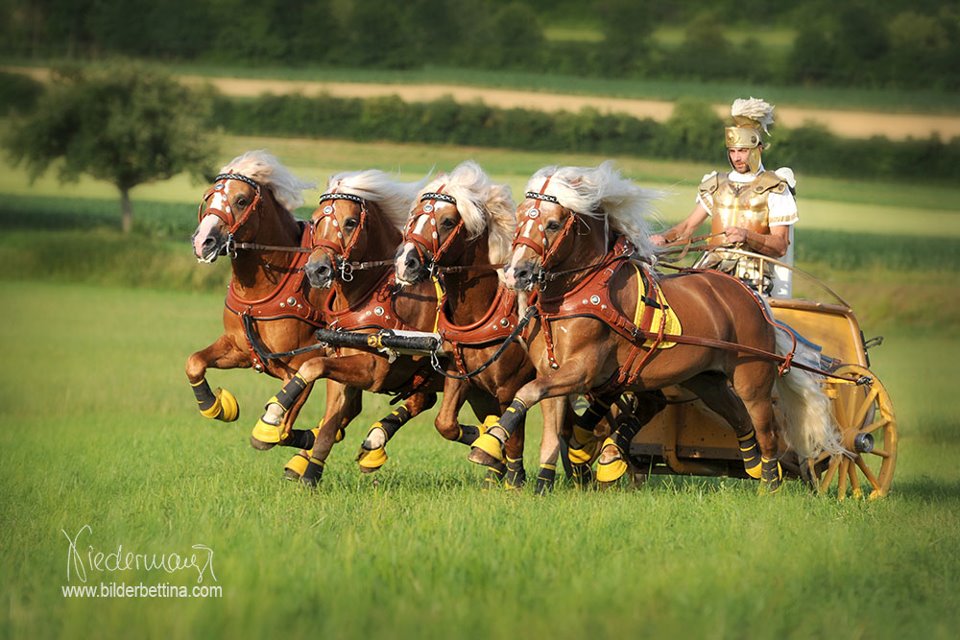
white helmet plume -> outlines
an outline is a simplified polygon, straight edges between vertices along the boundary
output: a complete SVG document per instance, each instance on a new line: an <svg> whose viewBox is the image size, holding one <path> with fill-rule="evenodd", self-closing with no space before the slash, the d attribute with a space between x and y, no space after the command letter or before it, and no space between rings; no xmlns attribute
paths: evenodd
<svg viewBox="0 0 960 640"><path fill-rule="evenodd" d="M736 99L731 106L731 114L735 119L739 117L748 118L758 123L762 128L765 134L769 134L768 127L773 124L774 120L773 111L775 107L763 100L752 97L748 99Z"/></svg>

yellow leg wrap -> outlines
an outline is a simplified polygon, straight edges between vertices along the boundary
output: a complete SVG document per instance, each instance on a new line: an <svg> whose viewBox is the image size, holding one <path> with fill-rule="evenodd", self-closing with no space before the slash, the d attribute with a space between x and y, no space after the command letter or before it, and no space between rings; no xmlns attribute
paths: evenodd
<svg viewBox="0 0 960 640"><path fill-rule="evenodd" d="M339 427L335 436L335 443L341 442L345 437L345 431ZM314 430L316 436L319 432L319 427Z"/></svg>
<svg viewBox="0 0 960 640"><path fill-rule="evenodd" d="M497 424L499 420L499 416L493 415L488 415L480 426L478 424L478 428L480 435L485 434L489 429Z"/></svg>
<svg viewBox="0 0 960 640"><path fill-rule="evenodd" d="M204 417L211 419L217 419L226 422L231 422L237 420L239 416L239 409L238 402L233 394L227 390L218 388L215 393L216 399L213 405L205 410L199 410Z"/></svg>
<svg viewBox="0 0 960 640"><path fill-rule="evenodd" d="M303 475L306 470L309 460L308 455L304 452L299 452L291 458L286 464L284 468L287 471L299 477Z"/></svg>
<svg viewBox="0 0 960 640"><path fill-rule="evenodd" d="M471 446L479 449L501 462L504 460L502 445L498 439L488 433L484 433L475 440Z"/></svg>
<svg viewBox="0 0 960 640"><path fill-rule="evenodd" d="M357 462L361 469L372 471L379 469L386 463L388 457L384 448L382 447L372 450L361 449Z"/></svg>
<svg viewBox="0 0 960 640"><path fill-rule="evenodd" d="M587 430L581 427L574 426L573 441L572 445L568 447L568 458L572 464L578 465L589 464L594 460L599 452L598 440L592 431Z"/></svg>
<svg viewBox="0 0 960 640"><path fill-rule="evenodd" d="M601 452L608 446L612 446L618 451L618 457L612 461L598 464L596 475L596 480L600 483L611 483L620 479L626 472L628 467L627 463L623 460L622 453L616 445L612 438L608 438L602 443Z"/></svg>

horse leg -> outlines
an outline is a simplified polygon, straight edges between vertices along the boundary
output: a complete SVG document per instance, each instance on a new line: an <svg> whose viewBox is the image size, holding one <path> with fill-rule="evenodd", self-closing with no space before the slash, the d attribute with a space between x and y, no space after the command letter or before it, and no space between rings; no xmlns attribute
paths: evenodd
<svg viewBox="0 0 960 640"><path fill-rule="evenodd" d="M464 381L464 389L466 393L466 399L475 415L484 417L483 422L478 426L458 424L459 428L464 429L464 440L471 440L468 444L472 446L476 439L488 431L491 425L495 424L505 407L505 403L494 396L473 386L469 383ZM507 464L502 460L487 466L487 472L483 481L486 489L491 489L500 485L507 475ZM522 458L522 435L520 435L520 454L516 453L517 447L511 448L510 457L514 459L513 465L514 472L513 482L519 481L517 475L522 469L522 460L518 471L516 458ZM504 488L510 488L505 481ZM518 442L514 436L513 443Z"/></svg>
<svg viewBox="0 0 960 640"><path fill-rule="evenodd" d="M540 404L543 417L543 431L540 450L540 460L535 491L536 495L543 495L553 490L556 474L556 467L560 452L560 438L561 426L566 419L568 404L566 397L544 399Z"/></svg>
<svg viewBox="0 0 960 640"><path fill-rule="evenodd" d="M696 394L706 406L722 417L734 430L738 441L740 454L745 470L750 477L759 479L761 474L761 456L752 419L741 398L736 395L728 384L726 376L718 372L706 372L686 381L681 385Z"/></svg>
<svg viewBox="0 0 960 640"><path fill-rule="evenodd" d="M310 454L320 430L325 421L322 416L316 427L308 431L292 430L290 440L283 442L284 446L291 446L300 447L300 451L293 455L284 467L284 477L289 480L299 480L306 470L310 458ZM345 411L347 415L355 416L359 414L362 409L362 394L354 394L345 400L352 403ZM327 386L326 398L334 398L343 393L343 386L329 378L326 382ZM335 436L334 443L339 443L344 439L346 423L342 428L338 429Z"/></svg>
<svg viewBox="0 0 960 640"><path fill-rule="evenodd" d="M527 410L545 398L584 392L585 380L590 378L581 366L571 365L560 369L544 377L538 377L521 388L500 419L473 443L468 459L472 462L489 467L503 461L503 449L505 441L523 424Z"/></svg>
<svg viewBox="0 0 960 640"><path fill-rule="evenodd" d="M208 368L229 369L250 365L248 353L236 348L235 344L226 335L222 335L213 343L204 349L194 353L187 359L185 371L195 395L201 415L207 418L229 422L237 420L239 416L239 407L235 396L227 390L218 388L214 393L204 376Z"/></svg>
<svg viewBox="0 0 960 640"><path fill-rule="evenodd" d="M634 401L630 410L624 413L619 420L617 429L604 441L598 461L597 480L601 486L607 486L620 479L627 470L628 466L624 458L629 451L630 443L642 427L666 407L666 399L661 390L634 394Z"/></svg>
<svg viewBox="0 0 960 640"><path fill-rule="evenodd" d="M761 490L771 494L777 492L782 484L782 470L779 460L779 444L775 426L775 421L772 400L772 389L777 375L775 366L768 362L744 362L735 368L733 376L733 388L745 407L755 432L761 455L760 472Z"/></svg>
<svg viewBox="0 0 960 640"><path fill-rule="evenodd" d="M310 384L320 378L332 378L344 384L364 389L373 386L373 378L369 361L370 356L363 355L334 358L322 356L310 359L301 364L300 368L284 385L280 392L268 400L264 412L253 429L250 443L256 448L263 448L262 444L272 445L280 443L282 439L284 417L301 399Z"/></svg>
<svg viewBox="0 0 960 640"><path fill-rule="evenodd" d="M370 427L356 459L363 473L373 473L383 466L388 458L385 449L385 445L402 426L422 412L429 409L435 404L437 396L433 393L416 393L407 399L404 403L389 414L375 423Z"/></svg>
<svg viewBox="0 0 960 640"><path fill-rule="evenodd" d="M327 402L325 414L321 422L307 465L299 480L306 486L315 487L321 480L326 460L333 446L338 440L338 436L345 428L359 413L361 409L361 389L346 385L328 379L327 392Z"/></svg>
<svg viewBox="0 0 960 640"><path fill-rule="evenodd" d="M590 485L593 479L592 463L600 455L601 445L601 439L597 437L595 430L603 418L608 415L613 402L617 396L592 397L589 405L582 415L574 415L573 433L567 443L567 454L570 464L573 479L576 485L582 488Z"/></svg>

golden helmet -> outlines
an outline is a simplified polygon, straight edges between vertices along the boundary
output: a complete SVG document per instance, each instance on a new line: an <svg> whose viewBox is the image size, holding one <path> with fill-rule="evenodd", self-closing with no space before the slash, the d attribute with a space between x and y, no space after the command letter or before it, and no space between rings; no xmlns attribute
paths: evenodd
<svg viewBox="0 0 960 640"><path fill-rule="evenodd" d="M731 114L734 124L725 128L725 141L727 149L749 149L748 162L751 171L755 172L759 169L760 161L760 148L763 143L763 134L769 134L768 127L773 124L773 114L774 106L761 99L752 98L735 100L731 107Z"/></svg>

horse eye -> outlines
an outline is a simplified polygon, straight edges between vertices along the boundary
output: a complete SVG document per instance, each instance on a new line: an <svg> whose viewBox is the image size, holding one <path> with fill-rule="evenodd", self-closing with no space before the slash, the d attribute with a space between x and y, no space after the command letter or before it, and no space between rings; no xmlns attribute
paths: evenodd
<svg viewBox="0 0 960 640"><path fill-rule="evenodd" d="M349 218L343 222L343 227L345 230L350 231L354 230L358 225L358 220L355 218Z"/></svg>
<svg viewBox="0 0 960 640"><path fill-rule="evenodd" d="M561 226L558 220L552 220L548 222L545 228L548 231L555 231L559 230Z"/></svg>
<svg viewBox="0 0 960 640"><path fill-rule="evenodd" d="M236 203L238 207L242 208L246 207L248 203L247 199L243 196L239 196Z"/></svg>
<svg viewBox="0 0 960 640"><path fill-rule="evenodd" d="M455 226L455 222L452 219L448 218L441 221L440 226L443 229L447 230L452 228Z"/></svg>

